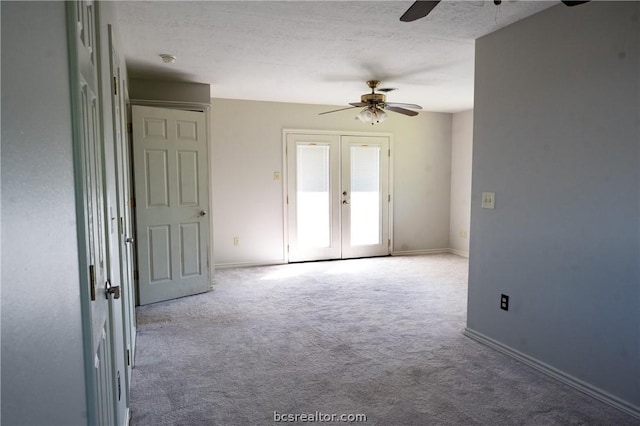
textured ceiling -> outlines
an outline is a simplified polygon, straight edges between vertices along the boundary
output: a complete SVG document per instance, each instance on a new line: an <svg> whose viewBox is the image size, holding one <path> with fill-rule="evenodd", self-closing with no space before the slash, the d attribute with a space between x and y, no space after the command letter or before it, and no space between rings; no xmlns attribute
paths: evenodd
<svg viewBox="0 0 640 426"><path fill-rule="evenodd" d="M382 87L393 87L399 89L388 94L388 101L420 104L428 111L453 112L471 109L473 105L474 40L516 21L559 3L554 1L505 1L497 7L492 1L445 1L440 3L427 17L411 23L400 22L399 18L413 1L198 1L194 2L148 1L126 1L116 3L122 45L131 77L170 79L211 84L211 97L335 105L359 101L359 96L369 91L364 82L369 79L382 79ZM159 56L162 52L177 56L174 64L164 64Z"/></svg>

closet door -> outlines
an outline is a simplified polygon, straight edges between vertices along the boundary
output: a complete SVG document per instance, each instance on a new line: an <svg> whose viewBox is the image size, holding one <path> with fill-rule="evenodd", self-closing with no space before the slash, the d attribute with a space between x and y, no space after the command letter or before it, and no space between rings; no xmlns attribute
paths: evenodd
<svg viewBox="0 0 640 426"><path fill-rule="evenodd" d="M134 106L132 110L133 120L133 145L136 203L136 222L139 276L139 300L142 305L205 292L211 289L209 265L209 225L208 212L209 200L207 143L205 113L140 106Z"/></svg>

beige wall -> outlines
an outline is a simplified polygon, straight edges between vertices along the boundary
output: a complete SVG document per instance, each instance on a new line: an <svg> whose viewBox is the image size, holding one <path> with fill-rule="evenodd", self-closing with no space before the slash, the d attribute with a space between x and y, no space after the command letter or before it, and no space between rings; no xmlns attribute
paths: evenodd
<svg viewBox="0 0 640 426"><path fill-rule="evenodd" d="M457 254L468 257L469 245L471 182L473 135L473 110L453 114L452 122L451 187L450 228L449 247Z"/></svg>
<svg viewBox="0 0 640 426"><path fill-rule="evenodd" d="M394 199L393 222L394 252L417 252L449 248L449 234L452 114L423 112L412 118L391 113L384 123L372 126L354 119L356 110L318 116L320 112L338 107L220 99L213 98L211 112L211 173L213 181L212 209L214 227L214 256L216 265L280 263L284 260L283 195L282 181L274 181L274 172L286 173L283 166L282 129L298 129L384 132L393 134L393 193ZM234 246L233 237L239 237L240 245Z"/></svg>

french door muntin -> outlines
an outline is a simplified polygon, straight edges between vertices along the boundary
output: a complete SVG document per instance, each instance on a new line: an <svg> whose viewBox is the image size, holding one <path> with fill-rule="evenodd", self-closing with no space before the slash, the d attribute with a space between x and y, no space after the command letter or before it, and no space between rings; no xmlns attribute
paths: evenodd
<svg viewBox="0 0 640 426"><path fill-rule="evenodd" d="M288 260L293 261L348 258L389 255L389 136L374 135L307 134L287 133L286 138L287 166Z"/></svg>

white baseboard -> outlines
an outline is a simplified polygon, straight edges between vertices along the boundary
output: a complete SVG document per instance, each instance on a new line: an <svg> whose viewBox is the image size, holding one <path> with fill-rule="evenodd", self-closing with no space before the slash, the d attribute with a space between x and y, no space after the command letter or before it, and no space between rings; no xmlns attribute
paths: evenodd
<svg viewBox="0 0 640 426"><path fill-rule="evenodd" d="M393 256L405 256L422 255L437 254L450 253L450 249L446 248L442 248L440 249L430 249L420 250L398 251L394 251L390 254Z"/></svg>
<svg viewBox="0 0 640 426"><path fill-rule="evenodd" d="M468 258L469 256L468 252L449 248L440 248L438 249L408 250L409 251L394 251L389 254L393 256L412 256L421 255L444 254L451 253L463 257ZM266 266L279 265L289 263L281 259L276 259L278 260L255 262L222 263L216 263L213 270L218 269L236 268L247 267Z"/></svg>
<svg viewBox="0 0 640 426"><path fill-rule="evenodd" d="M439 249L412 250L406 251L394 251L390 254L393 256L403 256L422 255L439 254L443 254L448 253L457 255L462 257L469 258L469 252L450 248L441 248Z"/></svg>
<svg viewBox="0 0 640 426"><path fill-rule="evenodd" d="M462 257L469 258L469 252L451 248L450 247L449 252L452 254L454 254Z"/></svg>
<svg viewBox="0 0 640 426"><path fill-rule="evenodd" d="M259 262L255 262L225 263L215 264L215 269L239 268L245 267L268 266L278 265L285 264L284 260L280 259L278 260Z"/></svg>
<svg viewBox="0 0 640 426"><path fill-rule="evenodd" d="M640 419L640 407L623 400L558 369L536 359L469 328L465 328L464 335L511 357L555 379L580 391L594 398L614 407L625 413Z"/></svg>

